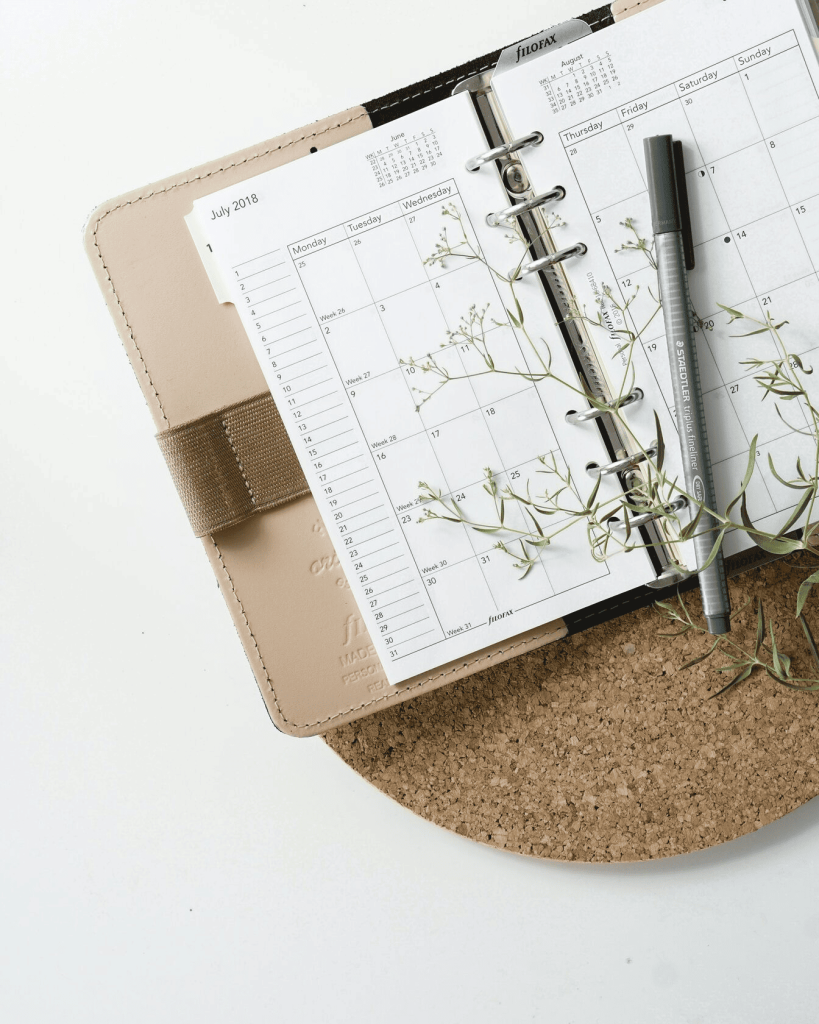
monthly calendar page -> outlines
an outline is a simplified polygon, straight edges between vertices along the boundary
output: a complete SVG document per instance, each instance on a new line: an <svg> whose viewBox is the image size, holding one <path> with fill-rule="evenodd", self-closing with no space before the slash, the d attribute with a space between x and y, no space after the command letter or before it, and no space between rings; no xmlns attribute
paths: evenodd
<svg viewBox="0 0 819 1024"><path fill-rule="evenodd" d="M498 369L531 370L532 348L510 321L504 286L480 259L447 258L444 263L428 262L444 230L457 243L461 229L490 265L507 272L519 259L504 230L488 226L486 215L508 204L492 165L470 175L464 161L487 148L468 97L458 96L196 202L201 238L236 305L390 681L400 682L642 583L651 576L650 562L641 550L603 563L592 558L583 522L555 537L523 580L497 541L513 548L528 527L515 503L508 503L502 529L489 533L446 521L421 521L426 506L420 482L456 502L472 523L497 523L497 506L486 488L488 468L497 487L544 493L543 457L574 476L584 491L592 489L585 465L607 461L599 435L566 424L565 413L577 401L554 381L531 382L513 373L491 373L471 346L451 339L471 309L483 312L488 349ZM549 343L555 374L578 381L537 281L519 289L531 336ZM452 378L432 399L422 400L436 382L417 367L430 353ZM606 482L599 497L615 496L617 484Z"/></svg>
<svg viewBox="0 0 819 1024"><path fill-rule="evenodd" d="M623 223L630 218L639 236L652 240L643 151L644 137L669 133L683 142L697 259L690 280L693 305L703 327L698 333L698 355L718 500L723 510L740 488L753 436L758 436L758 467L747 492L751 519L766 531L781 527L801 493L783 485L767 470L769 454L782 477L793 479L798 455L812 468L816 447L799 432L807 423L797 404L766 399L745 359L777 357L776 345L769 334L737 337L759 325L730 321L721 304L763 321L768 313L787 324L781 331L787 347L817 372L803 379L819 401L819 100L816 56L795 0L666 0L662 4L496 80L494 86L515 132L542 130L546 140L524 158L538 188L560 183L568 190L561 208L571 239L586 242L589 253L571 266L571 281L578 303L596 317L601 296L607 326L625 326L603 291L608 285L621 306L633 298L627 314L632 329L643 331L634 356L637 380L648 400L628 411L636 433L648 444L654 436L653 409L658 410L667 442L676 428L662 315L651 316L657 307L656 274L642 253L621 246L636 239ZM610 375L617 376L622 358L611 358L623 337L592 329ZM728 552L749 544L746 534L726 538Z"/></svg>

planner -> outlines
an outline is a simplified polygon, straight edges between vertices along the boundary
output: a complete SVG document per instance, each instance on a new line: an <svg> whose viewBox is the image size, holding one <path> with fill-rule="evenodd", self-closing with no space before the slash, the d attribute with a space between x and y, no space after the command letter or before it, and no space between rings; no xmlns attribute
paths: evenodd
<svg viewBox="0 0 819 1024"><path fill-rule="evenodd" d="M651 254L634 242L651 235L642 147L647 135L673 133L684 146L697 268L692 280L707 417L722 511L740 487L754 441L759 464L747 492L747 511L757 527L777 531L790 521L800 493L790 485L798 458L812 467L816 451L803 408L789 409L758 387L753 360L778 357L770 334L737 337L736 312L786 321L789 349L809 367L819 346L813 325L819 298L819 101L813 46L796 2L671 0L606 33L605 48L589 33L470 84L458 94L315 157L307 166L289 165L196 201L192 229L219 291L238 311L391 685L548 621L626 592L693 563L686 542L625 544L618 518L570 516L594 501L614 516L627 478L666 437L668 475L681 477L667 353ZM610 402L627 397L625 433L573 408L596 391ZM515 156L530 187L511 211L496 160ZM491 157L485 154L487 116L474 102L474 90L497 105L492 126L510 137ZM544 270L565 265L564 281L538 273L530 238L548 238L553 255L539 258ZM510 236L510 225L525 215L537 223L536 234ZM749 534L736 530L726 538L726 552L750 546ZM638 345L624 346L623 322L639 336ZM305 204L290 201L298 188L311 197Z"/></svg>
<svg viewBox="0 0 819 1024"><path fill-rule="evenodd" d="M742 404L750 381L720 306L785 309L782 288L797 289L787 312L808 361L811 344L805 318L816 268L812 223L816 178L810 136L815 98L814 25L803 4L666 0L600 9L406 89L103 204L87 222L86 248L158 430L158 440L193 527L209 558L273 722L290 735L312 735L420 694L652 601L688 555L649 521L634 551L614 542L601 558L601 535L575 522L579 501L615 509L656 436L655 410L673 460L674 416L661 359L663 338L652 328L642 332L630 377L620 364L608 303L630 298L635 324L650 288L646 269L624 242L622 220L648 233L642 171L631 136L673 130L684 140L691 193L703 192L695 234L698 264L718 269L720 287L696 297L714 416L726 424L716 474L727 481L747 452L752 426L764 454L802 443L798 431L757 430L753 408ZM748 492L755 522L782 523L790 508L762 468ZM554 496L542 544L526 506L506 493ZM714 146L714 114L729 102L712 89L733 89L730 148ZM799 257L766 219L788 214L800 234ZM624 431L592 406L617 399L629 423ZM759 560L736 537L731 571ZM605 328L595 331L575 313L585 307L600 311ZM464 524L435 517L454 503ZM774 197L763 157L773 166L781 191ZM782 123L783 94L800 120ZM756 185L766 188L764 211L757 203ZM771 251L754 264L763 238Z"/></svg>

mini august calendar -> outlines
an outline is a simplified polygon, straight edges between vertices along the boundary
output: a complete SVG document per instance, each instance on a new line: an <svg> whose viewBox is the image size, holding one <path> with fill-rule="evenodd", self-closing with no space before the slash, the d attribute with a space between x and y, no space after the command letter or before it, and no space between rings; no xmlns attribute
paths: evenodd
<svg viewBox="0 0 819 1024"><path fill-rule="evenodd" d="M552 231L573 294L551 305L535 273L520 283L510 299L509 279L525 261L499 212L511 201L495 169L475 107L467 94L455 96L333 147L195 202L199 246L238 311L387 676L395 684L655 580L658 566L646 546L603 558L584 529L572 528L571 495L605 503L622 498L624 485L617 473L601 474L614 457L595 421L575 419L595 374L604 382L630 376L639 386L627 417L634 436L651 445L657 418L667 439L676 429L655 273L645 252L626 242L650 234L642 139L670 133L684 142L698 268L690 279L699 325L698 348L719 499L728 502L744 472L752 436L757 436L760 465L791 462L812 443L774 401L763 403L746 358L770 352L768 335L739 339L722 306L788 320L789 348L808 365L819 361L819 100L815 54L794 0L668 1L606 32L605 49L587 36L496 77L492 84L539 202L560 203ZM499 495L543 493L545 475L565 498L549 507L550 540L532 551L524 573L514 571L507 556L533 529L524 501L499 502ZM761 528L778 529L795 505L794 493L771 473L760 471L747 489L750 515ZM581 360L568 351L565 320L571 307L601 315L601 329L591 332ZM626 324L640 336L636 349L624 355L620 330ZM428 515L442 501L460 513L449 522ZM727 539L728 550L749 542L744 535Z"/></svg>

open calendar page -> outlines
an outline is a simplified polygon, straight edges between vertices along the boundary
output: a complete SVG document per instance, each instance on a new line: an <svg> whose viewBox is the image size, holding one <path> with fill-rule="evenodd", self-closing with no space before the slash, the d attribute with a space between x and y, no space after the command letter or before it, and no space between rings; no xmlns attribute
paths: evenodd
<svg viewBox="0 0 819 1024"><path fill-rule="evenodd" d="M648 556L641 550L600 562L592 558L582 521L553 539L524 579L496 542L515 548L517 532L528 529L514 503L507 503L503 530L492 534L441 521L421 521L420 481L453 500L473 522L497 523L497 507L485 486L488 467L497 486L544 493L543 455L590 491L585 465L608 461L597 430L577 430L563 418L577 400L561 385L490 373L472 346L449 339L472 308L483 311L491 352L498 363L524 370L534 367L528 342L510 323L504 287L480 260L451 257L443 265L428 262L444 229L453 243L459 239L458 216L473 247L481 249L490 265L507 271L519 258L502 229L487 226L486 213L509 205L493 166L467 174L464 162L487 147L468 96L458 96L196 202L194 210L206 256L214 260L251 341L390 682L399 682L643 583L654 576ZM533 337L549 341L557 375L578 382L543 293L536 284L524 297L525 321ZM431 353L453 378L439 393L416 408L436 381L407 363ZM618 483L606 480L598 497L617 495Z"/></svg>
<svg viewBox="0 0 819 1024"><path fill-rule="evenodd" d="M569 266L577 303L595 317L603 287L608 285L621 304L636 294L631 310L632 329L643 331L634 355L637 382L647 399L628 410L629 423L645 445L655 437L653 410L659 413L670 460L679 459L662 314L649 321L657 305L656 275L641 252L617 250L633 237L623 223L630 217L640 236L652 240L643 151L644 137L668 133L683 142L697 266L690 276L692 301L705 330L698 334L698 354L718 501L723 509L740 488L753 436L758 435L758 469L748 489L749 516L764 530L778 530L801 493L779 483L767 468L770 453L782 477L794 478L797 455L812 468L816 451L811 439L789 428L753 378L755 370L741 363L750 357L767 358L777 355L770 334L738 338L757 326L739 320L730 325L720 303L763 321L767 313L788 323L782 332L789 349L817 372L804 378L819 402L819 103L816 55L796 0L666 0L661 5L492 81L514 135L540 129L545 142L524 154L524 162L537 189L563 184L568 194L560 206L567 242L585 241L589 253ZM591 328L602 363L614 380L622 374L621 337ZM797 428L806 424L795 403L783 403L779 411ZM727 553L750 545L746 534L739 532L725 539ZM611 304L603 302L610 325L623 326Z"/></svg>

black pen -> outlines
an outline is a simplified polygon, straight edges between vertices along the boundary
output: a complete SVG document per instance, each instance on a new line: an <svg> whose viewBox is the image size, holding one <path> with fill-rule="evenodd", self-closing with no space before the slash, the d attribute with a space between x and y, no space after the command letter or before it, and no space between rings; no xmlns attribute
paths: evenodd
<svg viewBox="0 0 819 1024"><path fill-rule="evenodd" d="M716 509L716 500L702 397L687 272L695 267L682 147L669 134L645 138L644 147L659 283L686 490L693 498L707 508ZM703 510L693 540L705 618L710 633L720 635L730 631L730 605L722 549L706 568L702 569L711 554L719 527L717 519Z"/></svg>

